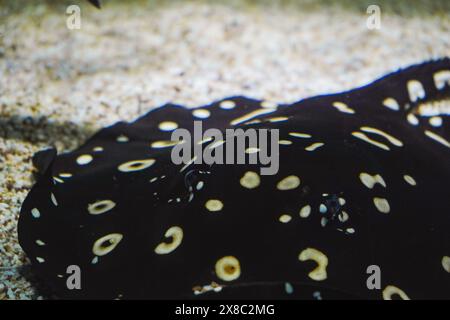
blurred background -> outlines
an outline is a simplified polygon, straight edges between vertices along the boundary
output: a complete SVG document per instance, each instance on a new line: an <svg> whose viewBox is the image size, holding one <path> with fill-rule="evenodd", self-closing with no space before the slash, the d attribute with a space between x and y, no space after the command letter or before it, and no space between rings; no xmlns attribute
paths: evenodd
<svg viewBox="0 0 450 320"><path fill-rule="evenodd" d="M19 273L27 261L17 242L16 226L21 204L33 183L31 157L33 153L54 144L60 152L73 149L100 128L121 120L129 121L167 102L195 106L228 96L241 95L280 102L291 102L314 95L341 91L365 84L387 73L408 65L437 57L450 56L450 0L399 0L395 1L345 0L284 0L179 1L133 0L129 1L103 0L100 11L85 0L57 1L0 0L0 299L39 299L32 287Z"/></svg>

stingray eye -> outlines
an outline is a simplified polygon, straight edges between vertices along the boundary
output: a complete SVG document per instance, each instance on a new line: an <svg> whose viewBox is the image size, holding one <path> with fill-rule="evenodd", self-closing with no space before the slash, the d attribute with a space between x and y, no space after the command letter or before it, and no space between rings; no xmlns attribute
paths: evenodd
<svg viewBox="0 0 450 320"><path fill-rule="evenodd" d="M401 299L406 300L410 300L410 299L406 294L404 291L397 287L390 285L388 285L383 291L382 293L384 301L385 300L392 300L392 296L394 295L398 295Z"/></svg>
<svg viewBox="0 0 450 320"><path fill-rule="evenodd" d="M167 238L171 238L171 242L169 243L161 242L155 249L155 253L160 254L167 254L173 251L181 244L183 237L183 231L180 227L176 226L173 226L166 231L165 236Z"/></svg>
<svg viewBox="0 0 450 320"><path fill-rule="evenodd" d="M225 256L220 259L216 262L215 269L216 275L221 279L225 281L232 281L240 277L241 271L240 264L238 260L238 259L233 256Z"/></svg>
<svg viewBox="0 0 450 320"><path fill-rule="evenodd" d="M196 185L199 179L198 170L191 170L186 173L184 179L186 188L194 188Z"/></svg>
<svg viewBox="0 0 450 320"><path fill-rule="evenodd" d="M324 281L327 277L327 271L326 269L328 265L328 260L327 256L318 250L313 248L307 248L302 251L299 255L299 260L302 261L312 260L317 263L317 267L307 275L312 279L318 281Z"/></svg>
<svg viewBox="0 0 450 320"><path fill-rule="evenodd" d="M104 236L95 241L95 242L92 249L93 253L97 256L103 256L113 251L122 239L124 235L117 233L113 233Z"/></svg>

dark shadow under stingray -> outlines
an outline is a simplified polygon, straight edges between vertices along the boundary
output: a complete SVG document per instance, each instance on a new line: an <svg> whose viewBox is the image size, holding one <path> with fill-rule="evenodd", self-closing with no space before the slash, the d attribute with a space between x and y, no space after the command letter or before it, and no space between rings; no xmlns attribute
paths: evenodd
<svg viewBox="0 0 450 320"><path fill-rule="evenodd" d="M337 299L351 298L374 299L397 297L416 299L449 298L450 220L446 214L450 208L448 185L450 171L449 118L443 114L432 121L417 114L419 106L450 99L450 60L446 58L410 67L388 75L366 86L346 92L309 98L292 104L276 105L243 97L232 97L194 109L173 105L162 106L131 123L119 123L100 131L74 152L58 155L53 149L38 153L34 159L41 176L23 204L19 222L19 242L32 262L33 272L57 298L129 299L209 299L224 298ZM171 131L176 127L193 131L194 120L202 121L203 128L278 129L280 133L279 170L276 175L261 176L259 164L225 165L197 163L176 165L171 161ZM81 268L81 290L67 290L67 268L72 264ZM366 285L370 265L380 266L382 289L370 291ZM217 141L204 143L205 149Z"/></svg>

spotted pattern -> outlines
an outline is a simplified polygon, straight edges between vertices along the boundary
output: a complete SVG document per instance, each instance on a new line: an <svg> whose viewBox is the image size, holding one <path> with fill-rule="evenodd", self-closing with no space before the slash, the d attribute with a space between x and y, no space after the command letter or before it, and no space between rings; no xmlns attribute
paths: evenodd
<svg viewBox="0 0 450 320"><path fill-rule="evenodd" d="M287 214L282 214L279 218L278 220L282 223L287 223L291 221L292 220L292 216L291 216Z"/></svg>
<svg viewBox="0 0 450 320"><path fill-rule="evenodd" d="M222 201L215 199L209 199L205 204L206 209L212 212L222 211L220 210L222 210L224 206L222 202Z"/></svg>
<svg viewBox="0 0 450 320"><path fill-rule="evenodd" d="M151 166L155 163L155 159L148 159L146 160L135 160L126 162L122 164L118 167L118 170L122 172L127 172L140 171L146 169Z"/></svg>
<svg viewBox="0 0 450 320"><path fill-rule="evenodd" d="M316 281L323 281L327 279L327 273L328 259L326 255L320 251L314 248L306 248L299 254L298 259L301 261L314 260L317 264L316 268L307 275L312 279Z"/></svg>
<svg viewBox="0 0 450 320"><path fill-rule="evenodd" d="M88 205L88 210L90 214L95 215L101 214L109 211L113 209L116 205L113 201L109 200L102 200Z"/></svg>
<svg viewBox="0 0 450 320"><path fill-rule="evenodd" d="M86 165L93 161L93 157L91 155L85 154L83 155L79 155L81 156L77 157L76 162L80 165Z"/></svg>
<svg viewBox="0 0 450 320"><path fill-rule="evenodd" d="M294 175L290 175L279 181L277 185L277 189L282 191L291 190L297 188L300 184L300 178Z"/></svg>
<svg viewBox="0 0 450 320"><path fill-rule="evenodd" d="M171 238L171 242L168 243L164 242L160 243L155 249L155 253L160 254L168 254L175 250L175 249L179 247L183 239L183 231L180 227L176 226L173 226L167 230L164 236L167 238Z"/></svg>
<svg viewBox="0 0 450 320"><path fill-rule="evenodd" d="M123 235L118 233L113 233L101 237L95 241L92 248L92 252L97 256L103 256L108 254L113 251L123 238Z"/></svg>
<svg viewBox="0 0 450 320"><path fill-rule="evenodd" d="M383 198L375 197L374 196L373 201L375 206L378 211L382 213L389 213L390 211L390 206L388 200Z"/></svg>
<svg viewBox="0 0 450 320"><path fill-rule="evenodd" d="M215 272L217 277L222 280L228 282L235 280L239 278L241 274L241 268L238 259L233 256L226 256L221 258L216 262L215 267Z"/></svg>
<svg viewBox="0 0 450 320"><path fill-rule="evenodd" d="M23 203L18 229L19 241L31 262L33 271L51 291L51 295L59 298L106 299L288 298L293 299L449 299L450 237L448 182L450 177L449 120L447 115L435 111L424 116L418 110L450 100L450 59L444 59L408 68L386 76L369 85L346 92L310 98L287 104L237 97L231 97L192 109L170 104L152 111L131 123L119 123L102 130L75 151L58 155L53 148L37 153L33 160L37 170L37 182ZM218 140L200 137L194 141L172 141L171 136L176 128L193 132L193 121L200 121L205 129L213 128L225 133L227 129L278 129L279 169L274 175L262 175L262 164L208 164L197 162L197 155L189 154L187 163L173 164L170 153L186 144L215 152L226 149L226 134ZM67 290L65 270L68 264L81 265L83 273L83 291ZM366 290L367 267L374 264L382 269L382 290ZM260 146L246 145L252 156L262 156L265 152Z"/></svg>
<svg viewBox="0 0 450 320"><path fill-rule="evenodd" d="M403 290L397 287L392 285L389 285L385 287L382 293L384 301L385 300L393 300L393 296L397 295L398 296L403 300L410 300L410 299Z"/></svg>
<svg viewBox="0 0 450 320"><path fill-rule="evenodd" d="M255 172L251 171L249 171L244 174L244 175L240 180L240 182L241 186L248 189L252 189L257 188L260 184L260 179L259 175Z"/></svg>

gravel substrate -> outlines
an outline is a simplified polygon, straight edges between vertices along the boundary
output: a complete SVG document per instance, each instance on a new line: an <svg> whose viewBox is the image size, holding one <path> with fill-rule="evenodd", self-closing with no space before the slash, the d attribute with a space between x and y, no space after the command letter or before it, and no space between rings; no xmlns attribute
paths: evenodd
<svg viewBox="0 0 450 320"><path fill-rule="evenodd" d="M290 102L313 95L340 91L365 84L390 71L434 57L450 56L450 21L445 1L432 1L432 10L419 12L414 6L405 4L399 11L381 9L381 30L367 30L364 0L349 8L342 6L327 6L327 1L319 1L320 5L312 5L306 0L294 5L287 1L267 1L265 6L254 1L233 1L227 4L218 2L140 1L106 3L101 12L81 1L82 27L79 31L66 28L65 5L33 4L9 11L3 7L0 34L0 299L38 299L32 287L20 274L20 266L28 263L17 241L17 220L21 204L33 183L31 157L33 153L49 145L55 145L60 152L75 148L97 129L120 120L131 120L168 101L193 106L236 94L282 102Z"/></svg>

